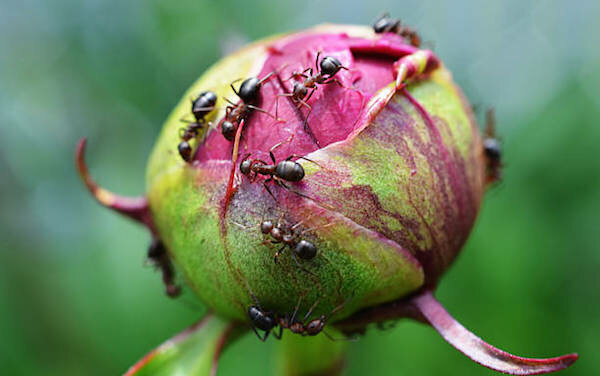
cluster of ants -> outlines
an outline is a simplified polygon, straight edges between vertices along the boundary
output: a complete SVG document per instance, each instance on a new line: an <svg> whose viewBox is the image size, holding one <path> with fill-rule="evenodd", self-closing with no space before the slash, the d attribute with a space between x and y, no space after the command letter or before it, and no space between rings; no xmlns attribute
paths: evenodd
<svg viewBox="0 0 600 376"><path fill-rule="evenodd" d="M302 105L308 109L305 119L305 125L312 110L311 106L307 103L319 86L335 83L343 87L339 80L335 77L340 70L347 70L338 59L332 56L324 56L321 60L319 51L315 60L315 71L311 66L300 72L294 72L289 79L296 79L291 93L277 94L275 116L260 107L260 90L263 84L277 73L271 72L261 79L254 77L246 78L237 90L230 84L232 90L239 99L238 104L226 99L229 104L226 108L225 115L218 123L222 136L230 142L234 140L241 122L246 121L254 111L258 111L278 120L278 101L280 97L289 97L299 109ZM250 292L256 304L249 307L247 313L251 328L261 341L265 341L272 330L275 338L281 339L283 329L288 329L293 333L312 336L322 332L328 318L324 315L312 320L309 319L319 300L310 308L302 320L297 317L299 307L304 295L299 298L298 303L292 315L281 315L274 312L262 309L254 294ZM267 176L264 185L269 194L274 197L267 183L272 182L283 188L290 189L286 182L299 182L304 178L305 172L303 166L292 159L299 158L315 162L300 156L292 155L284 160L277 162L272 152L283 143L279 143L268 150L272 164L259 159L249 159L249 155L243 158L239 167L241 173L253 180L259 175ZM308 230L300 232L298 223L290 227L266 219L260 225L260 230L265 236L269 236L268 243L282 245L274 254L274 261L278 262L279 257L286 248L290 249L291 256L300 269L312 274L299 263L298 259L311 260L317 255L318 251L314 243L302 237ZM210 90L202 93L192 100L191 109L194 121L181 120L189 124L184 128L180 129L178 151L182 159L189 164L193 158L193 149L190 141L197 138L207 123L205 119L216 107L217 95ZM167 295L171 297L177 297L181 291L174 281L175 276L172 264L162 242L155 240L150 246L147 256L149 261L161 272ZM493 127L493 113L488 111L487 118L488 125L483 145L484 153L487 163L487 181L498 181L501 162L501 153L500 144L494 136ZM407 42L416 47L420 46L421 40L418 34L412 29L402 25L400 20L391 18L385 13L373 25L374 33L394 33L403 37ZM330 312L329 317L344 307L347 301ZM256 329L264 331L262 337ZM279 333L273 331L279 325Z"/></svg>

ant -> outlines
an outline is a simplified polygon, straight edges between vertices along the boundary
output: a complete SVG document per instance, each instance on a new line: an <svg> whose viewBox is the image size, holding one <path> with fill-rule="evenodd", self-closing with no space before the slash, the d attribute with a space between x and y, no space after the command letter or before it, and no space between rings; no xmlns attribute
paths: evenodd
<svg viewBox="0 0 600 376"><path fill-rule="evenodd" d="M169 297L174 298L180 295L182 289L174 283L175 273L167 252L163 242L157 239L154 239L149 247L147 254L148 260L153 264L155 268L161 270L163 282L166 288L166 293Z"/></svg>
<svg viewBox="0 0 600 376"><path fill-rule="evenodd" d="M500 141L495 137L495 114L493 109L486 110L486 118L485 137L483 143L484 153L486 160L486 183L492 183L500 180L501 176L502 158L502 154Z"/></svg>
<svg viewBox="0 0 600 376"><path fill-rule="evenodd" d="M409 41L411 45L418 48L421 44L421 40L419 36L416 31L408 27L401 26L401 21L398 19L392 19L388 13L384 13L373 25L373 29L375 33L382 33L391 32L399 35Z"/></svg>
<svg viewBox="0 0 600 376"><path fill-rule="evenodd" d="M242 100L236 104L226 99L230 104L226 109L226 113L220 125L223 136L229 141L233 141L240 121L248 117L253 110L262 112L278 120L278 119L268 112L258 106L260 99L260 90L264 82L273 76L277 72L273 71L261 79L254 77L248 78L243 81L238 90L234 89L233 82L230 85L234 93Z"/></svg>
<svg viewBox="0 0 600 376"><path fill-rule="evenodd" d="M272 197L277 201L267 184L271 181L284 188L290 190L290 187L284 182L299 182L305 177L305 171L301 164L290 159L297 157L319 165L315 161L293 154L284 160L279 162L276 161L273 151L284 143L289 142L293 137L293 133L288 140L279 143L275 145L268 151L273 164L269 164L259 159L248 159L250 153L244 157L240 164L240 172L248 177L253 181L259 174L269 176L264 182L265 188ZM250 178L251 172L255 174ZM295 193L302 195L298 192Z"/></svg>
<svg viewBox="0 0 600 376"><path fill-rule="evenodd" d="M198 131L204 126L204 117L210 113L215 108L217 97L215 93L211 91L207 91L201 93L196 99L192 101L192 113L197 121L193 122L190 122L187 127L180 130L180 137L182 140L177 147L180 155L184 161L189 162L192 155L192 148L189 142L190 140L198 135Z"/></svg>
<svg viewBox="0 0 600 376"><path fill-rule="evenodd" d="M320 50L315 58L315 69L317 69L317 74L313 74L313 68L309 67L300 73L294 72L290 78L303 77L304 81L295 83L291 93L278 94L276 102L276 117L278 113L278 98L284 96L291 97L292 101L298 104L298 107L302 105L308 108L308 112L305 118L305 125L313 108L307 103L317 88L317 84L329 84L334 82L343 87L340 81L334 77L341 69L348 70L348 68L343 66L337 58L330 56L326 56L319 62Z"/></svg>
<svg viewBox="0 0 600 376"><path fill-rule="evenodd" d="M284 227L279 223L275 226L272 221L266 220L262 222L260 227L263 234L272 236L270 243L275 244L283 243L282 247L274 254L274 262L278 263L278 259L285 247L290 247L294 261L300 266L296 257L297 256L305 260L309 260L315 257L317 253L317 247L310 241L303 239L299 239L301 235L309 230L299 233L296 232L297 227L301 225L302 221L297 223L288 229Z"/></svg>
<svg viewBox="0 0 600 376"><path fill-rule="evenodd" d="M275 263L278 263L279 256L286 247L290 248L292 257L297 266L304 271L312 275L316 275L314 273L308 270L301 265L296 257L306 260L313 259L317 253L317 247L311 241L299 238L302 234L310 230L306 230L301 233L298 233L294 230L303 222L300 222L288 229L284 227L283 228L279 222L276 227L271 220L266 220L261 223L261 232L272 237L269 242L272 244L283 244L276 252L273 259Z"/></svg>
<svg viewBox="0 0 600 376"><path fill-rule="evenodd" d="M250 320L250 326L260 340L265 342L268 336L273 329L279 326L279 331L277 335L274 331L273 334L277 339L281 339L283 334L283 329L288 329L293 333L305 336L314 336L322 332L330 339L334 341L337 340L329 335L327 332L323 331L328 319L338 311L344 307L353 296L348 299L331 311L328 316L322 315L315 319L307 321L315 308L321 300L320 298L312 305L301 321L296 318L301 302L307 291L300 296L291 318L286 315L282 316L270 312L264 311L256 301L257 306L250 306L248 310L248 316ZM266 333L261 337L256 328L262 329Z"/></svg>

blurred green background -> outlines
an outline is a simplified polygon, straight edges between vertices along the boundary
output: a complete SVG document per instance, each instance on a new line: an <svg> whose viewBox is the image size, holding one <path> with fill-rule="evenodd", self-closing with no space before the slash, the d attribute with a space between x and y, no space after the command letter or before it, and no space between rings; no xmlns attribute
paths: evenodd
<svg viewBox="0 0 600 376"><path fill-rule="evenodd" d="M130 196L144 192L144 164L164 119L186 89L212 62L246 41L323 22L369 24L385 10L415 27L451 70L471 101L482 109L495 106L506 155L505 181L487 193L478 222L461 256L445 277L436 295L459 321L492 344L520 355L543 357L578 351L582 359L562 375L600 374L600 158L600 48L600 2L594 0L573 2L389 1L350 2L346 1L247 2L243 1L91 0L4 0L0 5L0 357L2 375L118 375L149 350L199 318L204 310L189 292L175 302L164 296L159 274L143 263L149 236L143 228L98 206L89 196L75 174L73 152L77 139L85 135L90 141L88 156L93 176L107 188ZM445 374L490 375L494 373L472 363L442 340L433 329L403 320L391 331L374 330L351 347L346 375L436 375ZM262 374L274 364L275 340L264 345L249 335L230 348L223 357L219 374Z"/></svg>

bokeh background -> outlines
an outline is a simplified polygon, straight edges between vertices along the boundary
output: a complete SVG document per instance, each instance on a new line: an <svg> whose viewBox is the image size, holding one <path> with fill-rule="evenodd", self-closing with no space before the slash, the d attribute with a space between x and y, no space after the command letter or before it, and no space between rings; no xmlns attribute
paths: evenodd
<svg viewBox="0 0 600 376"><path fill-rule="evenodd" d="M118 375L149 350L199 318L205 309L188 293L175 302L164 296L159 274L143 263L149 236L143 228L98 206L89 196L75 174L72 151L81 136L89 137L88 161L98 182L116 192L132 195L144 192L144 164L164 119L190 83L223 54L255 38L325 22L369 24L386 10L418 29L426 42L445 62L472 102L481 110L494 105L505 150L505 180L488 193L477 224L460 258L443 279L437 296L460 322L493 344L520 355L547 357L577 350L582 359L563 375L600 374L600 138L600 3L596 1L396 1L269 1L65 0L3 0L0 7L0 366L5 375ZM373 331L351 346L347 375L436 375L445 374L494 375L463 357L428 327L402 320L393 330ZM220 374L263 374L274 365L275 340L263 345L250 335L234 344L223 356Z"/></svg>

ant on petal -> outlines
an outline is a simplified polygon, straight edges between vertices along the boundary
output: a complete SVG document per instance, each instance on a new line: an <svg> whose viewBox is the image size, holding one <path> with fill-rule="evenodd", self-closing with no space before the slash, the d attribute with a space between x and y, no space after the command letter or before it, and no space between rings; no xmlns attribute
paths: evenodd
<svg viewBox="0 0 600 376"><path fill-rule="evenodd" d="M267 184L272 181L277 185L289 190L291 190L290 186L285 182L299 182L304 178L305 174L304 168L297 162L292 160L292 158L298 158L303 159L318 165L316 162L304 157L293 154L288 157L283 161L277 162L273 153L274 150L283 144L288 142L293 138L293 134L288 140L279 143L275 145L268 151L273 164L271 164L259 159L249 159L250 154L246 155L242 160L240 164L240 172L244 175L249 177L252 182L258 175L263 175L268 177L263 184L268 193L277 201ZM294 191L296 193L304 197L301 193Z"/></svg>
<svg viewBox="0 0 600 376"><path fill-rule="evenodd" d="M384 13L373 25L373 29L375 33L382 33L391 32L399 35L409 42L413 46L418 48L421 44L421 39L416 31L408 27L401 25L401 21L398 19L392 19L388 13Z"/></svg>
<svg viewBox="0 0 600 376"><path fill-rule="evenodd" d="M191 139L197 137L199 130L202 129L205 123L204 118L207 115L215 108L217 97L215 93L211 91L207 91L201 93L197 98L192 101L192 112L196 120L194 122L190 122L187 127L180 129L180 135L181 141L178 146L178 150L180 155L184 161L189 162L192 156L192 148L189 142Z"/></svg>
<svg viewBox="0 0 600 376"><path fill-rule="evenodd" d="M341 70L348 70L348 68L343 66L341 62L336 58L332 56L325 56L319 63L320 51L316 54L315 64L316 74L313 74L313 68L309 67L300 73L294 71L288 80L294 78L302 77L305 80L296 82L291 93L278 94L276 101L276 117L278 114L278 103L279 97L291 97L292 101L299 106L304 106L308 108L308 112L305 117L305 121L304 126L306 126L309 116L312 111L312 107L307 103L317 88L317 85L321 85L333 83L337 83L340 87L344 87L338 79L334 76Z"/></svg>
<svg viewBox="0 0 600 376"><path fill-rule="evenodd" d="M241 119L247 119L253 111L258 111L270 116L279 121L279 119L258 106L260 102L260 90L264 82L272 77L277 72L273 71L261 79L254 77L246 78L237 91L233 85L233 81L230 85L235 94L240 98L240 102L236 104L227 99L225 100L230 104L226 109L225 117L221 120L220 125L221 131L224 137L229 141L233 141Z"/></svg>

